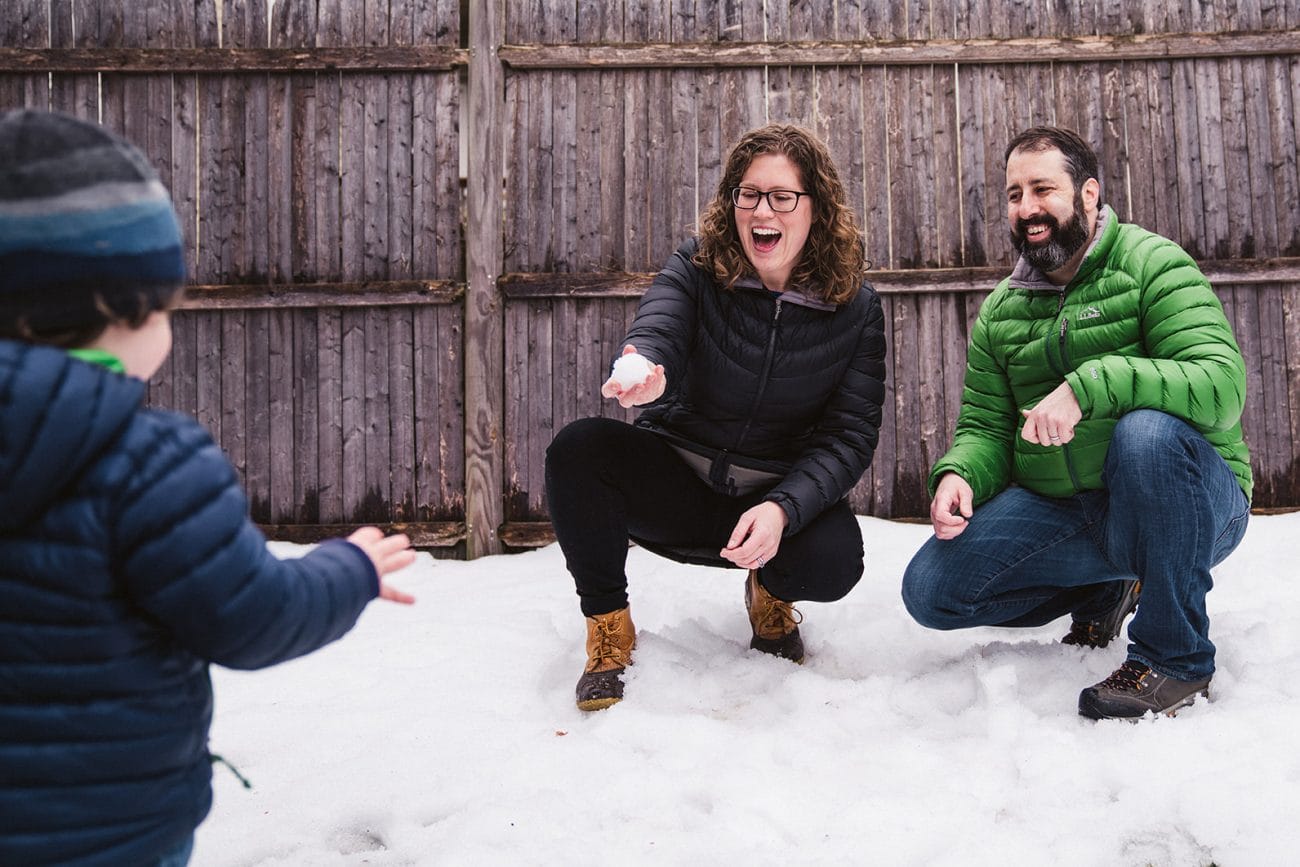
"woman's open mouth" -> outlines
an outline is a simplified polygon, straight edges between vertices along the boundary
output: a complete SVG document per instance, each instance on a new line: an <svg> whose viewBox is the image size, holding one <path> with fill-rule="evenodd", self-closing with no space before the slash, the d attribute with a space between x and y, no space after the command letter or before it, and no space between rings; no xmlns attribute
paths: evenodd
<svg viewBox="0 0 1300 867"><path fill-rule="evenodd" d="M768 228L756 228L751 231L751 236L756 250L763 253L770 252L775 249L782 236L781 232L777 230Z"/></svg>

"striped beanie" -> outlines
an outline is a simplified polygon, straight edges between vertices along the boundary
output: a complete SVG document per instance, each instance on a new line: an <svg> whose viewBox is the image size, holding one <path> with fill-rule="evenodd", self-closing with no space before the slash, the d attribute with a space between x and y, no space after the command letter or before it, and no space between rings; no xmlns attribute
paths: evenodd
<svg viewBox="0 0 1300 867"><path fill-rule="evenodd" d="M95 301L96 295L112 309L114 296L146 294L161 307L185 280L181 230L168 193L141 151L98 125L55 113L19 110L0 115L0 319L8 322L20 317L39 327L76 327L102 318Z"/></svg>

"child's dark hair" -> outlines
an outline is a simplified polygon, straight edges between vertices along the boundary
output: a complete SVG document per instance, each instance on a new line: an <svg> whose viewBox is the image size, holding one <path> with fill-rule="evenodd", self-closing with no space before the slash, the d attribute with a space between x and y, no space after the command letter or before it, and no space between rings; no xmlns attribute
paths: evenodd
<svg viewBox="0 0 1300 867"><path fill-rule="evenodd" d="M86 346L99 337L110 324L122 324L132 328L140 327L154 311L175 309L185 293L182 286L159 286L131 290L79 292L70 300L66 295L57 309L35 301L29 304L0 303L0 339L10 339L68 349Z"/></svg>
<svg viewBox="0 0 1300 867"><path fill-rule="evenodd" d="M73 349L94 341L111 323L140 326L152 312L172 308L179 302L185 275L180 228L170 196L144 154L103 126L63 115L23 109L0 115L0 337Z"/></svg>

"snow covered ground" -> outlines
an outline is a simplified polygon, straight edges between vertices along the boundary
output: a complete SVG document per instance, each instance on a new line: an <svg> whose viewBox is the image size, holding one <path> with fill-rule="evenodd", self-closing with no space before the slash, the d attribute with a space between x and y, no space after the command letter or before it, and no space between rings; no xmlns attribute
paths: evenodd
<svg viewBox="0 0 1300 867"><path fill-rule="evenodd" d="M1300 750L1294 733L1300 713L1300 514L1254 517L1240 549L1218 569L1209 604L1219 661L1211 698L1171 719L1094 723L1076 716L1077 691L1107 675L1125 657L1123 640L1100 652L1061 646L1064 621L1036 630L927 631L909 620L898 596L901 573L929 528L862 518L868 553L867 576L840 604L802 604L808 659L803 667L748 651L741 572L681 566L633 548L628 567L639 644L624 703L589 716L574 708L573 688L583 662L583 624L559 549L457 563L423 556L394 582L420 599L410 608L375 602L347 638L309 657L256 674L214 670L218 706L211 746L253 781L247 791L222 767L215 768L216 804L198 835L193 865L792 865L1277 865L1300 858ZM281 557L304 550L276 543Z"/></svg>

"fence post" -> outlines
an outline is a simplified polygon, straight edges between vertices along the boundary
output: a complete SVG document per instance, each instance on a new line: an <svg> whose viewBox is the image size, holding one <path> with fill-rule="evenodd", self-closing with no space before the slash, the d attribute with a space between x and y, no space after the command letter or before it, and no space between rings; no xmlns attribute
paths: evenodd
<svg viewBox="0 0 1300 867"><path fill-rule="evenodd" d="M464 354L465 364L465 479L466 557L471 559L502 551L498 530L503 521L504 447L502 437L504 414L504 339L503 302L496 286L503 262L502 195L504 174L501 119L504 94L504 71L497 52L504 26L503 0L482 0L468 4L470 57L468 102L467 237L467 290L465 298Z"/></svg>

